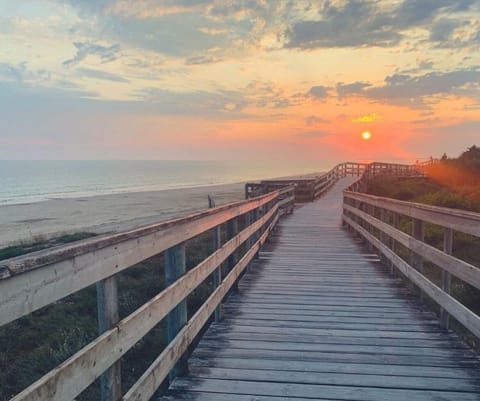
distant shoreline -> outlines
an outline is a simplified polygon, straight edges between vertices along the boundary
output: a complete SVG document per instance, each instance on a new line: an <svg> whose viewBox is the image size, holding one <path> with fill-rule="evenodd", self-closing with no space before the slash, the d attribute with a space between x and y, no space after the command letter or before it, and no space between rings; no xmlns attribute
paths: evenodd
<svg viewBox="0 0 480 401"><path fill-rule="evenodd" d="M171 191L189 189L214 187L232 185L243 185L248 181L243 181L241 182L213 183L211 184L185 185L181 185L156 189L145 189L135 188L116 191L109 192L87 193L72 193L71 195L47 197L43 199L28 201L20 201L16 202L0 201L0 208L14 206L33 205L51 201L68 200L86 200L90 198L104 196L112 196L128 194L147 193L154 192ZM256 181L255 179L250 181Z"/></svg>
<svg viewBox="0 0 480 401"><path fill-rule="evenodd" d="M239 183L206 185L194 187L135 192L129 192L81 197L53 199L38 202L18 204L8 204L0 206L0 248L23 242L28 243L43 239L47 240L56 236L84 231L93 232L98 234L125 230L135 227L180 216L207 208L209 195L213 197L218 205L244 199L244 182Z"/></svg>

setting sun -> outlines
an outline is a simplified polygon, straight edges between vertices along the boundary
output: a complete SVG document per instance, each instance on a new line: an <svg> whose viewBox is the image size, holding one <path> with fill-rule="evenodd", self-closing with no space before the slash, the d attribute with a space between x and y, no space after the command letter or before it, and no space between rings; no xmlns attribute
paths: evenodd
<svg viewBox="0 0 480 401"><path fill-rule="evenodd" d="M371 133L368 131L366 131L361 134L363 140L367 140L371 139Z"/></svg>

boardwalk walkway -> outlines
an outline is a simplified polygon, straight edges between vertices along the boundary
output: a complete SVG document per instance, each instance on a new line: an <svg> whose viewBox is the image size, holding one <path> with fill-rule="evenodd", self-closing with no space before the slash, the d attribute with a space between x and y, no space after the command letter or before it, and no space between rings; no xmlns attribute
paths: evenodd
<svg viewBox="0 0 480 401"><path fill-rule="evenodd" d="M352 179L341 179L321 200L303 206L281 222L269 244L265 248L251 270L240 282L240 292L230 297L225 307L225 320L211 325L190 358L190 374L173 382L164 400L232 401L335 400L354 400L369 401L480 400L480 360L452 335L442 331L433 315L424 311L420 305L408 292L400 280L391 276L375 255L369 254L341 227L342 190Z"/></svg>

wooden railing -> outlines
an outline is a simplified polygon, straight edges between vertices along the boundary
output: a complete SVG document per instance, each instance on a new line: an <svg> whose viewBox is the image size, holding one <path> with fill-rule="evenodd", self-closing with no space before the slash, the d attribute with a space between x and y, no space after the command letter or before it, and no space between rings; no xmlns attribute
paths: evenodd
<svg viewBox="0 0 480 401"><path fill-rule="evenodd" d="M337 165L326 173L302 178L294 177L281 179L263 180L258 183L247 183L245 186L245 194L246 198L254 197L288 185L295 185L295 201L300 203L305 202L310 202L316 199L324 193L339 179L348 176L361 176L369 165L364 163L346 162Z"/></svg>
<svg viewBox="0 0 480 401"><path fill-rule="evenodd" d="M106 400L148 400L171 372L180 372L186 368L184 355L192 341L213 315L219 320L221 302L257 253L282 215L293 210L294 186L287 186L259 197L214 208L182 218L111 235L104 235L69 245L45 250L0 262L0 326L4 325L96 283L98 300L100 336L13 398L14 401L40 400L59 401L72 400L102 375L102 398ZM124 319L119 320L116 275L143 260L164 252L167 287ZM122 396L119 359L163 319L167 319L169 344L132 387ZM214 233L216 250L194 268L186 271L184 242L210 230ZM197 312L187 321L186 297L213 273L215 289ZM220 226L226 226L227 240L221 245ZM221 277L221 265L225 261L229 268L225 277ZM245 252L237 262L234 257L245 243ZM237 221L242 218L244 228L239 233Z"/></svg>
<svg viewBox="0 0 480 401"><path fill-rule="evenodd" d="M364 190L366 177L364 176L344 191L344 207L343 222L354 232L364 238L370 248L375 248L378 252L391 266L419 288L423 294L429 297L440 306L440 321L443 327L449 328L449 314L475 336L480 339L480 317L453 297L451 293L451 275L480 290L480 268L452 255L454 236L454 232L468 234L475 237L480 237L480 214L375 196L359 192ZM425 227L428 223L443 229L443 250L425 243ZM441 269L441 284L437 285L424 274L424 260ZM410 235L399 229L399 223L411 221L412 231ZM407 250L408 257L400 252L399 244Z"/></svg>

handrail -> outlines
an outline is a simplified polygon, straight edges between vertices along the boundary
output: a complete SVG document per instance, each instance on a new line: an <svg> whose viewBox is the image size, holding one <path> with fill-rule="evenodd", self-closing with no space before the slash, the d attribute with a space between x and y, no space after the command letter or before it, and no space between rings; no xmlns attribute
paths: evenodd
<svg viewBox="0 0 480 401"><path fill-rule="evenodd" d="M449 328L449 314L453 317L478 338L480 338L480 317L457 300L450 293L452 275L480 290L480 268L452 255L454 232L460 232L480 238L480 213L471 212L404 201L357 192L364 188L366 176L364 175L344 191L343 220L345 225L365 239L369 245L375 248L391 265L393 269L398 269L405 277L416 285L441 307L440 321L443 327ZM444 246L442 251L424 242L425 222L444 228ZM423 261L430 262L442 270L441 288L423 274ZM407 234L398 228L400 216L412 219L412 235ZM398 253L397 244L404 246L410 253L410 263L406 262Z"/></svg>
<svg viewBox="0 0 480 401"><path fill-rule="evenodd" d="M401 214L405 216L421 220L430 223L449 228L457 231L476 236L480 236L480 214L462 210L447 208L412 202L404 201L383 197L350 191L343 192L350 198L362 202L366 202L375 207L387 209L393 212Z"/></svg>
<svg viewBox="0 0 480 401"><path fill-rule="evenodd" d="M151 225L121 233L107 235L56 248L48 249L0 262L0 268L8 269L11 277L0 280L0 326L74 293L146 259L162 252L238 216L259 208L278 197L278 191L254 199L233 203L193 214L185 217Z"/></svg>
<svg viewBox="0 0 480 401"><path fill-rule="evenodd" d="M169 345L134 387L124 396L124 400L149 399L144 395L133 395L136 388L142 388L142 394L152 394L167 376L225 296L268 237L282 213L293 211L294 187L290 186L255 198L229 204L165 222L153 224L121 233L105 235L73 244L45 250L0 262L0 267L4 273L0 283L0 326L5 324L95 283L112 283L116 286L116 274L154 255L165 252L172 265L165 268L172 274L180 268L180 275L166 288L124 319L115 322L102 334L61 364L14 397L11 401L44 400L72 400L101 375L111 371L116 362L157 324L168 316L169 331L175 331ZM246 226L238 233L234 230L224 244L220 244L217 250L189 271L185 272L185 241L212 229L218 232L220 225L226 224L229 232L239 217L245 217ZM215 284L215 290L193 318L187 321L185 316L179 320L174 311L181 307L186 310L186 297L211 275L219 273L221 264L228 260L230 270L226 277ZM230 261L245 242L248 247L240 261L231 265ZM118 309L117 299L108 299L109 303ZM118 399L118 392L114 395L106 399ZM150 387L153 379L156 388Z"/></svg>

